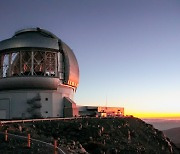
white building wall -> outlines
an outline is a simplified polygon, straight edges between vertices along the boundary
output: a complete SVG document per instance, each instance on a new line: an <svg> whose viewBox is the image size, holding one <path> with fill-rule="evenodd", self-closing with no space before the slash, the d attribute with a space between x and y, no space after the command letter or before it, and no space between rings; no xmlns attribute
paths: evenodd
<svg viewBox="0 0 180 154"><path fill-rule="evenodd" d="M0 92L0 110L4 108L3 105L4 107L3 103L5 99L8 100L9 100L9 114L8 118L13 118L22 117L23 114L25 114L25 116L29 116L26 109L28 108L27 103L25 103L27 99L27 93L17 92L12 92L6 91L8 92Z"/></svg>
<svg viewBox="0 0 180 154"><path fill-rule="evenodd" d="M74 95L74 92L72 88L67 86L63 86L63 87L58 88L58 90L53 93L53 103L52 105L53 115L51 116L56 117L63 117L64 113L63 112L64 107L63 98L66 97L70 97L68 98L73 99Z"/></svg>
<svg viewBox="0 0 180 154"><path fill-rule="evenodd" d="M53 92L52 91L48 91L46 92L42 92L40 93L41 101L41 105L42 105L41 109L41 113L44 118L51 117L53 116L52 108L52 104L53 100L52 95Z"/></svg>
<svg viewBox="0 0 180 154"><path fill-rule="evenodd" d="M63 102L62 93L54 92L52 96L53 100L52 107L52 114L53 112L52 117L63 117Z"/></svg>
<svg viewBox="0 0 180 154"><path fill-rule="evenodd" d="M61 86L63 87L58 88L58 90L19 90L15 90L0 92L0 119L4 119L4 118L8 119L17 118L30 118L31 114L28 112L28 108L31 108L31 104L26 103L32 99L38 96L39 94L40 98L41 99L37 102L41 104L40 112L43 118L52 117L63 117L63 110L64 108L63 97L68 97L72 99L73 99L74 93L73 89L71 87L65 86ZM6 111L6 115L4 115L5 113Z"/></svg>

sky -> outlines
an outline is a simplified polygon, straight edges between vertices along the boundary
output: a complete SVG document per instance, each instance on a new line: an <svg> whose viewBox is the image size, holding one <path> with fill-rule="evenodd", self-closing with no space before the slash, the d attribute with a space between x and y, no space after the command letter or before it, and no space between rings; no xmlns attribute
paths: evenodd
<svg viewBox="0 0 180 154"><path fill-rule="evenodd" d="M45 29L55 34L72 48L78 61L80 70L80 81L79 86L75 95L75 102L79 105L91 105L125 107L125 114L140 117L180 117L180 24L180 0L50 0L52 1L44 0L15 0L0 1L0 40L9 38L13 35L15 31L20 30L25 28L38 27Z"/></svg>

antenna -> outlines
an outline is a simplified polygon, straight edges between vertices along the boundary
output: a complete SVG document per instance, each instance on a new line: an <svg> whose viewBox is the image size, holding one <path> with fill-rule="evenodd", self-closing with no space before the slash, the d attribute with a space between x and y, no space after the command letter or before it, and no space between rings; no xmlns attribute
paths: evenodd
<svg viewBox="0 0 180 154"><path fill-rule="evenodd" d="M107 93L106 95L106 105L105 106L107 110Z"/></svg>

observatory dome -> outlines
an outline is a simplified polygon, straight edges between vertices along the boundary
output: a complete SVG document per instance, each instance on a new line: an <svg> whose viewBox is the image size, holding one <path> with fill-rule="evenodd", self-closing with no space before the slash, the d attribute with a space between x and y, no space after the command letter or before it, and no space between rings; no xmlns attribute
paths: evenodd
<svg viewBox="0 0 180 154"><path fill-rule="evenodd" d="M56 36L50 32L46 30L38 28L30 28L22 30L16 32L13 37L6 40L0 41L0 90L35 89L40 89L55 90L61 85L69 86L75 89L77 88L79 81L79 69L77 60L71 48Z"/></svg>

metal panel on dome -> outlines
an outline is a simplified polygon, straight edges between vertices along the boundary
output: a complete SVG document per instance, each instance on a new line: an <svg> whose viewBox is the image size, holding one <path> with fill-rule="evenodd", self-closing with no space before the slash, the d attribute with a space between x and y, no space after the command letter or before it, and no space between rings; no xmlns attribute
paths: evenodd
<svg viewBox="0 0 180 154"><path fill-rule="evenodd" d="M79 69L77 60L74 54L70 48L63 42L62 41L62 46L65 58L65 80L66 82L70 81L72 84L73 86L73 81L76 85L77 86L79 82Z"/></svg>
<svg viewBox="0 0 180 154"><path fill-rule="evenodd" d="M59 50L58 40L56 39L45 37L39 35L33 34L28 34L20 36L19 36L9 39L5 40L0 42L0 49L1 51L4 50L15 48L45 48Z"/></svg>
<svg viewBox="0 0 180 154"><path fill-rule="evenodd" d="M58 39L58 37L52 33L46 30L42 29L38 27L39 28L33 28L23 29L16 32L15 31L15 35L12 37L15 37L24 34L22 33L32 32L30 33L34 32L38 33L47 37Z"/></svg>
<svg viewBox="0 0 180 154"><path fill-rule="evenodd" d="M0 91L3 90L9 90L26 89L39 89L52 90L56 90L60 82L58 78L44 77L10 77L8 78L4 78L0 79Z"/></svg>

